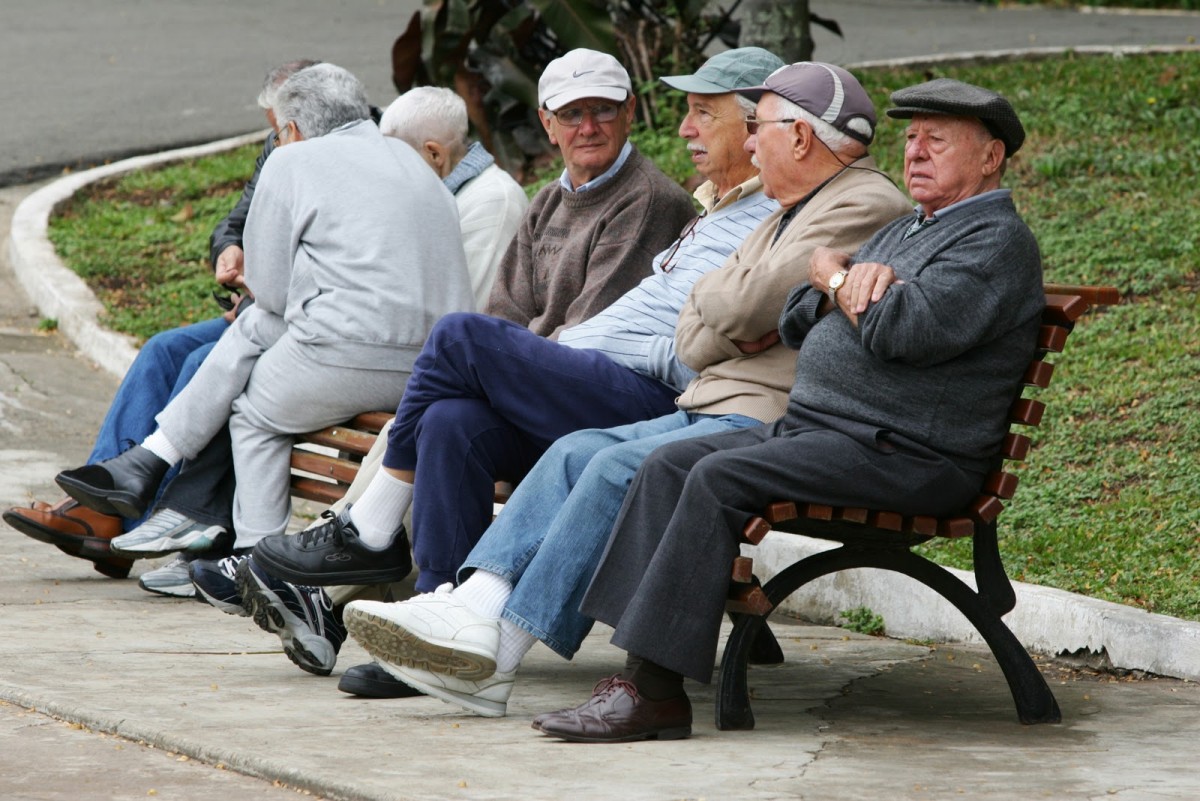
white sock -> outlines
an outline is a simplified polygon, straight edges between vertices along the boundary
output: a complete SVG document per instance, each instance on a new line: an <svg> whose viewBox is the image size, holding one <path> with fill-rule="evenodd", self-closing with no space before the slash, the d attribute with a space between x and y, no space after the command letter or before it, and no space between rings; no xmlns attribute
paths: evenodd
<svg viewBox="0 0 1200 801"><path fill-rule="evenodd" d="M511 673L518 668L524 656L537 640L535 636L507 619L500 618L500 635L498 651L496 659L496 671L500 673Z"/></svg>
<svg viewBox="0 0 1200 801"><path fill-rule="evenodd" d="M477 569L453 592L473 612L489 619L498 619L512 591L512 584L506 579L496 574Z"/></svg>
<svg viewBox="0 0 1200 801"><path fill-rule="evenodd" d="M182 461L184 456L167 438L161 429L157 429L144 439L140 445L172 466Z"/></svg>
<svg viewBox="0 0 1200 801"><path fill-rule="evenodd" d="M370 482L360 498L350 508L350 517L363 543L371 548L382 550L391 544L412 501L414 485L397 479L381 468Z"/></svg>

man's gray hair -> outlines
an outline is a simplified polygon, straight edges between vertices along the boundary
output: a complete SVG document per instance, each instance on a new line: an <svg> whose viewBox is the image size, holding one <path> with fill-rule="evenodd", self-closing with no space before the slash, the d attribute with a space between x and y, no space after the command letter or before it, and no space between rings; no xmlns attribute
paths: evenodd
<svg viewBox="0 0 1200 801"><path fill-rule="evenodd" d="M793 118L805 121L811 126L816 137L836 153L842 153L848 150L859 150L865 147L861 142L845 134L797 104L776 93L777 113L783 118ZM873 137L872 126L865 120L858 118L849 121L850 126L869 138Z"/></svg>
<svg viewBox="0 0 1200 801"><path fill-rule="evenodd" d="M284 63L270 70L265 77L262 88L257 99L258 106L266 111L275 109L277 89L290 77L301 70L322 63L318 60L306 59L299 59Z"/></svg>
<svg viewBox="0 0 1200 801"><path fill-rule="evenodd" d="M332 64L322 63L297 71L277 89L275 111L277 123L281 128L289 122L294 122L304 137L310 139L322 136L344 125L369 118L370 110L364 88L355 76L345 69Z"/></svg>
<svg viewBox="0 0 1200 801"><path fill-rule="evenodd" d="M444 87L424 86L413 88L396 98L385 111L380 122L380 129L383 134L403 140L419 151L423 142L431 140L450 148L452 152L461 155L468 147L468 116L465 102L456 92Z"/></svg>
<svg viewBox="0 0 1200 801"><path fill-rule="evenodd" d="M756 112L756 103L743 95L734 93L734 96L737 102L738 107L743 111L745 116L754 116Z"/></svg>

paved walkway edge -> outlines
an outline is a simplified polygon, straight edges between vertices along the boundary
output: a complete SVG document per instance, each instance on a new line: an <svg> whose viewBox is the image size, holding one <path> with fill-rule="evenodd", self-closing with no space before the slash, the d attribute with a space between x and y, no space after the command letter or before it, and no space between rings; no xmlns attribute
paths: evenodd
<svg viewBox="0 0 1200 801"><path fill-rule="evenodd" d="M49 218L54 209L84 186L97 181L169 162L209 155L261 140L266 133L257 132L202 145L133 158L66 176L35 191L22 201L13 213L10 236L10 260L17 278L44 317L56 320L59 330L73 342L82 354L118 377L123 376L137 354L134 338L108 330L99 321L104 309L82 279L61 262L47 236Z"/></svg>
<svg viewBox="0 0 1200 801"><path fill-rule="evenodd" d="M1018 605L1005 619L1024 647L1040 653L1081 655L1117 669L1138 670L1180 679L1200 681L1200 624L1054 589L1014 582ZM20 281L44 316L56 318L60 328L88 358L121 377L137 353L132 338L106 330L97 321L102 308L80 278L62 264L46 237L47 222L54 207L91 182L167 162L211 154L262 139L263 131L212 143L130 159L68 176L31 193L14 212L10 243L12 264ZM979 635L960 613L928 588L901 575L879 570L863 569L843 572L814 582L781 604L781 610L814 622L839 625L842 611L864 606L883 617L888 636L928 641L981 641ZM1200 45L1186 46L1093 46L984 51L862 62L848 68L900 67L1054 57L1065 52L1112 57L1200 50ZM790 562L834 546L829 542L774 532L755 551L756 568L765 582ZM974 588L973 573L951 571Z"/></svg>
<svg viewBox="0 0 1200 801"><path fill-rule="evenodd" d="M137 725L122 717L50 702L0 685L0 700L80 726L92 731L116 736L170 753L177 753L202 762L249 776L290 786L335 801L339 799L353 799L357 801L394 801L394 795L375 795L352 781L341 781L319 778L312 772L289 765L286 760L279 761L245 756L232 738L230 747L212 747L203 740L191 739L165 727Z"/></svg>

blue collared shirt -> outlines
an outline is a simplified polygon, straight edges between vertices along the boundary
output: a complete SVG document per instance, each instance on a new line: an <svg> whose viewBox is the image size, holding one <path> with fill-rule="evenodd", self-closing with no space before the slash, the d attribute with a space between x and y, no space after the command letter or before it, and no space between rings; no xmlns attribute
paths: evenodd
<svg viewBox="0 0 1200 801"><path fill-rule="evenodd" d="M616 160L610 168L599 176L585 183L576 189L572 185L568 173L565 169L560 177L560 184L567 192L582 192L597 188L612 178L620 169L624 165L632 151L632 142L626 141Z"/></svg>

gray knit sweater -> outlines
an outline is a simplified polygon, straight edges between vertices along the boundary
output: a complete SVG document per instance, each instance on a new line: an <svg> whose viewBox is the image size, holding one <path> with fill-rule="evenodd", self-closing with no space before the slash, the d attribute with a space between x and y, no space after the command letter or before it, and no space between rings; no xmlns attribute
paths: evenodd
<svg viewBox="0 0 1200 801"><path fill-rule="evenodd" d="M1033 353L1044 300L1040 254L1034 236L1018 215L1008 194L997 192L993 197L945 214L938 223L904 240L913 218L909 215L885 226L856 255L853 261L889 264L904 283L891 285L882 299L860 316L858 330L838 310L816 319L821 293L806 283L792 292L781 318L780 331L786 344L799 350L796 379L788 404L825 412L899 433L946 455L966 469L983 470L997 452L1007 426L1007 411L1019 390L1021 379Z"/></svg>

